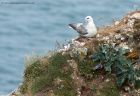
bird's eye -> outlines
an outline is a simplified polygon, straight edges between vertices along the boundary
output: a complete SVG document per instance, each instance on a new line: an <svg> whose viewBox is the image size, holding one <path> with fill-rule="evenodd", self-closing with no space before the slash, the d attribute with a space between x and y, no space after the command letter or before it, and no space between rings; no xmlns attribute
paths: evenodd
<svg viewBox="0 0 140 96"><path fill-rule="evenodd" d="M88 17L87 19L89 19Z"/></svg>

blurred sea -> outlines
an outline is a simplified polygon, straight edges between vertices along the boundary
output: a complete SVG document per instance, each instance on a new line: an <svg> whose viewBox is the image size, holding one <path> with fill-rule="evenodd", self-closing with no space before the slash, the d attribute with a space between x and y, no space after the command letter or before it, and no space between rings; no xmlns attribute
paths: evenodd
<svg viewBox="0 0 140 96"><path fill-rule="evenodd" d="M138 9L140 8L140 1L138 0L29 0L0 0L0 95L1 96L1 94L7 94L17 87L22 80L23 73L24 69L24 58L26 54L30 54L34 53L39 54L47 54L47 50L48 51L55 48L56 41L63 43L65 40L69 40L74 37L77 36L77 33L67 27L68 23L77 22L79 22L83 20L85 16L89 15L93 16L95 22L98 27L103 25L110 24L114 21L112 19L117 20L127 13L133 10Z"/></svg>

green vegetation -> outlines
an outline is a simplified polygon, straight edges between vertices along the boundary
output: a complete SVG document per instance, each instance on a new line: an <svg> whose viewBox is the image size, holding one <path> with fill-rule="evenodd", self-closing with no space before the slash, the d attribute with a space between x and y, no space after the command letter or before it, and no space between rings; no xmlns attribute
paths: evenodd
<svg viewBox="0 0 140 96"><path fill-rule="evenodd" d="M101 86L104 86L100 89L99 87L99 91L97 95L98 96L120 96L119 93L119 91L115 85L115 83L111 81L107 82L106 82Z"/></svg>
<svg viewBox="0 0 140 96"><path fill-rule="evenodd" d="M52 53L47 55L49 56L31 58L27 58L26 66L24 74L24 79L19 89L20 89L19 95L14 96L122 96L126 95L131 96L140 96L140 50L140 21L139 16L140 14L138 10L129 14L119 21L116 22L110 26L99 28L97 35L92 38L86 38L80 37L70 42L64 46L60 45L60 49L56 51L50 52Z"/></svg>
<svg viewBox="0 0 140 96"><path fill-rule="evenodd" d="M32 64L31 64L27 67L25 71L24 78L25 79L22 86L20 91L23 93L28 93L26 92L30 91L32 95L33 94L37 93L42 90L47 90L45 91L52 90L53 90L55 95L60 96L74 96L76 94L71 76L72 72L72 68L68 65L67 61L69 58L69 56L67 55L61 55L60 53L56 53L58 54L54 54L51 58L45 58L48 59L48 62L43 64L41 60L37 61Z"/></svg>
<svg viewBox="0 0 140 96"><path fill-rule="evenodd" d="M136 76L137 73L136 72L133 67L131 60L126 58L127 57L123 54L126 54L127 50L122 48L116 48L110 45L100 45L95 53L94 52L93 58L94 64L102 64L103 67L105 71L109 74L114 73L116 76L116 81L118 86L121 87L127 80L129 84L135 84Z"/></svg>
<svg viewBox="0 0 140 96"><path fill-rule="evenodd" d="M41 75L46 73L47 63L46 65L41 63L39 60L37 62L36 60L33 64L29 64L26 69L24 75L24 81L22 86L21 87L21 92L25 93L29 88L30 86L29 87L30 83L31 82L35 80L33 79L40 77L40 75Z"/></svg>
<svg viewBox="0 0 140 96"><path fill-rule="evenodd" d="M91 89L93 92L97 92L97 86L94 84L92 84Z"/></svg>
<svg viewBox="0 0 140 96"><path fill-rule="evenodd" d="M122 48L117 47L113 47L112 45L101 44L103 45L99 45L95 51L92 56L90 56L91 54L83 56L85 58L81 58L80 54L73 54L74 58L72 56L71 58L69 54L62 55L61 53L57 53L48 58L47 57L38 59L34 62L31 63L33 64L28 64L24 74L24 81L20 89L20 90L23 94L27 93L28 94L40 94L40 92L43 92L43 94L49 94L50 90L54 95L55 96L76 96L76 88L74 79L72 78L73 70L74 70L67 61L72 59L76 61L77 67L77 76L82 76L85 83L91 85L89 89L90 91L87 95L108 96L119 96L119 91L116 85L117 84L120 88L124 85L130 84L135 85L136 88L139 88L139 81L135 79L139 74L140 71L133 68L132 61L125 56L128 51ZM102 78L114 78L111 74L115 74L115 78L115 80L109 80L107 83L104 79L103 81ZM82 85L79 86L84 86L88 88L88 86ZM86 89L81 89L81 91L83 90L84 91ZM43 95L41 96L45 96L47 95Z"/></svg>
<svg viewBox="0 0 140 96"><path fill-rule="evenodd" d="M85 77L85 79L89 79L93 77L93 72L92 65L92 61L85 60L83 59L81 60L77 58L74 60L76 61L78 66L78 70L81 76Z"/></svg>

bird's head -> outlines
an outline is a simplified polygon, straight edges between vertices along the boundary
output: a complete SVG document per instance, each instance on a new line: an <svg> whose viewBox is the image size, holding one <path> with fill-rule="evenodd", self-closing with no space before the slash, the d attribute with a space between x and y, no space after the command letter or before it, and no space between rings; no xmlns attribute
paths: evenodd
<svg viewBox="0 0 140 96"><path fill-rule="evenodd" d="M93 22L93 18L90 16L86 16L85 18L85 22L89 23L87 22Z"/></svg>

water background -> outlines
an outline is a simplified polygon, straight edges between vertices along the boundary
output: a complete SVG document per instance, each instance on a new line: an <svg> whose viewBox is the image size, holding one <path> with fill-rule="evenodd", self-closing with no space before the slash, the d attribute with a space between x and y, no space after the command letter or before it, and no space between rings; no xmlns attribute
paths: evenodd
<svg viewBox="0 0 140 96"><path fill-rule="evenodd" d="M130 11L140 8L140 1L138 0L29 0L0 0L0 95L1 96L1 94L7 94L17 87L22 80L23 73L24 69L24 58L26 54L30 54L34 53L39 54L45 54L50 50L55 48L56 41L63 43L67 40L69 40L74 37L78 34L72 30L68 28L67 24L74 22L79 22L83 20L85 16L89 15L93 16L95 23L98 27L103 25L110 24L114 21L112 19L117 20L123 16Z"/></svg>

